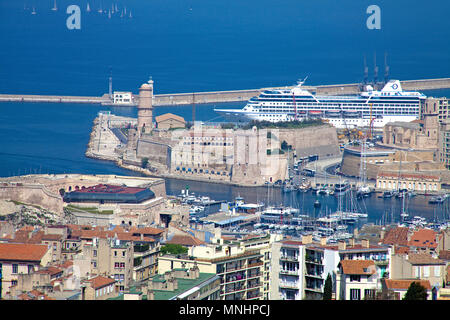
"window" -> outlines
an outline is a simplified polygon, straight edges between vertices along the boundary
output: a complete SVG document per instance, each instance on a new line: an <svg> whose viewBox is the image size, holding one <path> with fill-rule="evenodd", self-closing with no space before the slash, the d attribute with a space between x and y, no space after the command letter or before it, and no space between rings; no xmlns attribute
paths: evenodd
<svg viewBox="0 0 450 320"><path fill-rule="evenodd" d="M350 289L350 300L360 300L360 289Z"/></svg>
<svg viewBox="0 0 450 320"><path fill-rule="evenodd" d="M361 280L361 276L359 275L350 275L350 281L353 282L360 282Z"/></svg>
<svg viewBox="0 0 450 320"><path fill-rule="evenodd" d="M18 264L12 264L12 272L13 274L17 274L18 272Z"/></svg>
<svg viewBox="0 0 450 320"><path fill-rule="evenodd" d="M93 256L96 257L97 257L97 250L93 250Z"/></svg>
<svg viewBox="0 0 450 320"><path fill-rule="evenodd" d="M423 270L424 272L423 276L425 277L429 277L430 275L430 267L428 266L424 266Z"/></svg>
<svg viewBox="0 0 450 320"><path fill-rule="evenodd" d="M365 289L364 292L364 298L367 299L375 299L375 289Z"/></svg>
<svg viewBox="0 0 450 320"><path fill-rule="evenodd" d="M440 275L440 268L439 266L435 266L434 269L434 275L435 277L439 277Z"/></svg>
<svg viewBox="0 0 450 320"><path fill-rule="evenodd" d="M28 265L28 274L32 273L34 270L34 266L32 265Z"/></svg>

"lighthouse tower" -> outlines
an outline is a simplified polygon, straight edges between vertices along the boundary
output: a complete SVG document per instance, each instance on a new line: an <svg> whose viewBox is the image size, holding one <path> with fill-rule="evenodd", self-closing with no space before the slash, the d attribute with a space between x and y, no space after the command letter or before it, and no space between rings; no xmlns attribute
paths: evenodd
<svg viewBox="0 0 450 320"><path fill-rule="evenodd" d="M147 133L151 132L152 128L152 113L153 109L152 105L153 91L153 80L149 79L148 83L144 83L139 89L138 117L138 137L143 133Z"/></svg>

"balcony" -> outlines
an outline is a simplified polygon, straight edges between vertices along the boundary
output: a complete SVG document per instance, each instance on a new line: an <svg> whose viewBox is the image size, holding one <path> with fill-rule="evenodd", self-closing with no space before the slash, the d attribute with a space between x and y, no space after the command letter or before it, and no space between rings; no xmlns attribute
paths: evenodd
<svg viewBox="0 0 450 320"><path fill-rule="evenodd" d="M252 278L256 278L261 276L261 273L259 272L248 272L247 277L248 279Z"/></svg>
<svg viewBox="0 0 450 320"><path fill-rule="evenodd" d="M374 260L374 264L377 266L383 266L381 265L387 266L389 264L389 260Z"/></svg>
<svg viewBox="0 0 450 320"><path fill-rule="evenodd" d="M305 290L317 293L323 293L322 291L322 287L305 287Z"/></svg>
<svg viewBox="0 0 450 320"><path fill-rule="evenodd" d="M305 262L308 263L322 265L323 261L323 258L318 258L307 256L305 258Z"/></svg>
<svg viewBox="0 0 450 320"><path fill-rule="evenodd" d="M248 268L253 268L258 267L263 265L263 262L262 261L258 262L252 263L248 265Z"/></svg>
<svg viewBox="0 0 450 320"><path fill-rule="evenodd" d="M311 277L317 279L323 280L322 277L322 275L317 273L313 273L313 272L311 273L307 273L306 272L305 277Z"/></svg>
<svg viewBox="0 0 450 320"><path fill-rule="evenodd" d="M225 287L225 293L223 294L239 293L237 292L245 291L246 289L245 285L241 285L243 286L231 287Z"/></svg>
<svg viewBox="0 0 450 320"><path fill-rule="evenodd" d="M278 273L285 275L293 275L297 276L299 275L299 271L298 269L296 270L280 270L280 272Z"/></svg>
<svg viewBox="0 0 450 320"><path fill-rule="evenodd" d="M282 260L290 262L298 262L298 256L286 255L282 255L280 258L280 260Z"/></svg>
<svg viewBox="0 0 450 320"><path fill-rule="evenodd" d="M286 281L282 281L278 283L280 288L293 289L299 289L299 282Z"/></svg>

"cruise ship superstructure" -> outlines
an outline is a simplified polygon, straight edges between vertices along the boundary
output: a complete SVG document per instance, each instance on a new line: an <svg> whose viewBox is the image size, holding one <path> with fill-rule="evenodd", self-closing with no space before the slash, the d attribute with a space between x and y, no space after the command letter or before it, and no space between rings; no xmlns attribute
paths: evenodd
<svg viewBox="0 0 450 320"><path fill-rule="evenodd" d="M236 121L247 121L252 120L276 122L320 118L339 128L349 128L369 126L378 127L383 127L386 123L398 121L408 122L418 119L421 105L427 97L421 93L410 91L403 91L399 80L389 80L381 90L376 90L370 85L366 85L363 91L357 94L349 95L315 95L301 87L304 81L299 81L295 87L290 89L264 90L259 96L251 98L243 109L213 109L226 118Z"/></svg>

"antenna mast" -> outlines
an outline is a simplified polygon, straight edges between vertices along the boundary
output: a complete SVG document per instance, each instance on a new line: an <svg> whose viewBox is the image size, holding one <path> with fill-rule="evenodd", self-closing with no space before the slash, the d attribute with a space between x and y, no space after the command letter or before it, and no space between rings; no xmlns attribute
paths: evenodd
<svg viewBox="0 0 450 320"><path fill-rule="evenodd" d="M192 97L192 121L193 125L195 122L195 95L193 92Z"/></svg>
<svg viewBox="0 0 450 320"><path fill-rule="evenodd" d="M376 51L374 54L374 83L375 87L377 85L378 77L378 67L376 63Z"/></svg>
<svg viewBox="0 0 450 320"><path fill-rule="evenodd" d="M365 54L364 57L364 78L363 83L366 84L367 84L368 80L368 68Z"/></svg>
<svg viewBox="0 0 450 320"><path fill-rule="evenodd" d="M109 85L109 97L111 101L113 99L112 88L112 68L110 67Z"/></svg>
<svg viewBox="0 0 450 320"><path fill-rule="evenodd" d="M387 83L389 79L388 80L389 76L389 66L387 64L387 52L385 52L385 63L384 61L385 67L384 82Z"/></svg>

